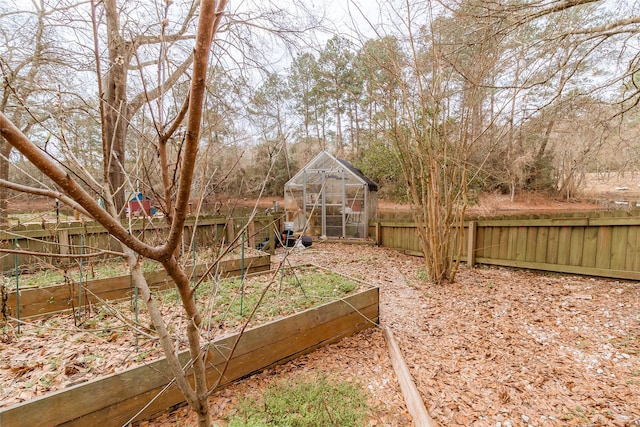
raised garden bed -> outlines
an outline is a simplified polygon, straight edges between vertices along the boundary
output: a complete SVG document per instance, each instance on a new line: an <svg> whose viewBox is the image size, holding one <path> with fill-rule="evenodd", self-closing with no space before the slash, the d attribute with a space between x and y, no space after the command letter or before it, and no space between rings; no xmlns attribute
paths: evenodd
<svg viewBox="0 0 640 427"><path fill-rule="evenodd" d="M57 330L73 330L67 338L48 343L50 327L44 320L13 340L27 339L26 350L30 344L36 347L27 351L19 350L16 342L7 344L2 350L1 368L5 373L0 393L1 400L26 398L30 400L0 409L0 426L17 426L46 425L123 425L148 403L154 401L135 418L141 419L183 401L181 393L173 385L153 400L170 381L164 359L155 359L158 353L151 333L140 335L136 354L132 333L119 329L107 315L97 316L91 324L93 330L75 330L58 319ZM209 366L209 384L216 382L226 359L231 357L228 367L220 382L221 386L271 365L283 362L372 325L378 320L378 289L315 267L304 270L287 270L285 275L276 274L275 283L271 278L267 301L257 313L252 326L239 338L237 332L251 310L253 298L266 287L265 276L259 275L260 280L244 280L239 293L238 283L228 282L228 288L236 289L235 297L223 299L220 285L210 290L203 289L200 294L209 324L209 335L220 337L210 341L213 359ZM22 377L36 388L45 389L42 378L48 378L48 386L57 382L58 387L50 387L47 395L38 397L38 390L23 392L14 384ZM78 384L91 376L92 364L99 358L109 366L102 375ZM307 277L326 277L324 290L308 285ZM145 365L122 370L128 363L145 361ZM216 309L206 309L215 293L217 300ZM176 304L167 302L174 297L167 293L164 305L175 308ZM58 347L61 353L56 356L47 353L51 347ZM232 356L228 353L237 339L239 345ZM104 341L101 346L93 346L90 338ZM144 313L140 313L139 325L145 323ZM181 353L181 358L185 364L189 354ZM96 357L89 362L90 354L81 353L88 350ZM45 320L51 322L60 315ZM166 316L180 316L174 312ZM170 323L179 324L179 318ZM117 361L120 352L124 357Z"/></svg>
<svg viewBox="0 0 640 427"><path fill-rule="evenodd" d="M3 315L21 319L66 311L74 311L81 305L86 306L99 303L100 300L114 300L133 297L134 291L130 276L125 274L115 276L81 281L73 277L66 282L42 286L36 286L43 278L34 279L34 275L26 275L22 280L19 296L19 311L17 305L17 294L13 286L5 286L6 298L0 299L1 311ZM253 250L254 254L246 257L221 260L213 273L222 277L228 277L239 276L243 273L248 274L270 270L270 255ZM173 283L163 270L145 271L145 276L151 289L160 290L171 288ZM205 264L198 264L194 270L194 277L199 278L208 271L209 266ZM48 274L52 275L50 280L64 280L61 273L40 273L46 279Z"/></svg>

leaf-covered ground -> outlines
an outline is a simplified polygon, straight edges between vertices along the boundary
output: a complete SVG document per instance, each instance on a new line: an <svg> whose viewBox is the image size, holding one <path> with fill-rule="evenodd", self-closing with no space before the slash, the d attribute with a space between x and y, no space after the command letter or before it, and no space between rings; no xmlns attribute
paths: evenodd
<svg viewBox="0 0 640 427"><path fill-rule="evenodd" d="M422 259L404 255L392 250L367 246L315 242L312 247L289 255L291 265L311 262L381 287L381 324L392 329L431 416L442 426L631 426L640 424L640 284L630 282L482 267L470 269L463 266L455 284L435 285L423 281ZM210 399L219 426L223 424L241 395L258 395L265 385L285 377L296 378L322 372L361 385L369 392L372 411L369 426L408 426L411 421L390 362L382 330L374 327L280 366L269 369L217 392ZM32 398L59 380L61 386L119 369L143 353L132 352L132 338L119 334L69 334L65 340L51 341L43 329L39 335L36 330L19 353L14 343L0 343L0 359L19 358L24 364L0 363L2 400ZM180 408L141 425L164 426L195 425L195 420L186 408ZM28 392L11 387L17 379L30 381L32 386ZM106 362L104 372L98 372L91 363L102 354ZM60 355L55 363L45 362L45 355L57 347ZM55 368L64 370L52 378L46 374ZM74 351L68 343L85 344ZM274 258L274 266L282 256L281 251Z"/></svg>
<svg viewBox="0 0 640 427"><path fill-rule="evenodd" d="M392 250L363 246L315 243L311 248L291 254L291 263L313 262L381 287L381 324L392 329L431 416L442 426L631 426L640 424L640 284L630 282L492 268L461 269L456 284L434 285L423 281L421 258L406 256ZM325 372L360 384L370 392L371 418L369 426L408 426L411 421L393 371L382 331L374 327L280 366L265 371L216 393L210 400L219 425L224 425L225 416L232 412L239 396L258 394L265 385L277 379ZM142 425L195 425L186 408L181 408Z"/></svg>
<svg viewBox="0 0 640 427"><path fill-rule="evenodd" d="M136 311L135 299L97 304L84 308L82 312L68 313L29 319L18 329L14 322L0 322L0 408L42 396L48 393L138 365L163 356L147 311L141 301ZM196 302L203 316L202 340L212 340L239 330L246 321L250 327L340 298L368 286L316 267L303 266L295 269L286 269L285 274L273 273L249 276L243 282L238 278L204 282L199 288ZM158 293L157 304L171 333L178 337L186 337L185 328L187 323L175 289ZM187 348L186 338L176 343L183 350ZM261 297L263 302L252 312Z"/></svg>

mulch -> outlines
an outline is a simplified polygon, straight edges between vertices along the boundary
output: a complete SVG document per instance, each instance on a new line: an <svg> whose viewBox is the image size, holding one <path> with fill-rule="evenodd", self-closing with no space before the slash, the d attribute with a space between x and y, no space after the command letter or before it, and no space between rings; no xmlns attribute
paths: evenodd
<svg viewBox="0 0 640 427"><path fill-rule="evenodd" d="M311 248L289 254L290 263L314 263L381 287L381 325L391 328L432 418L442 426L640 426L640 287L634 282L485 267L468 268L462 266L454 284L437 285L423 281L422 259L384 248L315 242ZM297 378L322 372L359 384L369 392L372 411L369 426L406 426L412 424L392 367L382 329L372 328L277 367L271 368L217 392L210 399L217 424L222 426L241 396L258 395L267 384L286 378ZM195 425L195 420L186 408L179 408L141 426ZM273 262L283 256L279 252Z"/></svg>
<svg viewBox="0 0 640 427"><path fill-rule="evenodd" d="M440 426L640 426L640 288L636 282L495 268L461 266L455 283L438 285L423 281L423 259L372 246L314 242L310 248L290 251L285 266L313 263L380 287L380 326L391 328L430 415ZM209 401L218 426L224 426L241 396L258 396L265 387L275 381L325 374L359 385L368 392L371 411L368 426L406 426L412 423L389 358L382 328L373 327L279 366L270 368L216 392ZM57 341L49 341L35 326L18 341L0 333L0 395L4 404L26 400L65 386L125 367L133 359L131 338L77 331ZM185 406L140 424L144 426L195 425L195 419ZM106 360L98 370L90 356L98 354ZM33 387L17 389L18 382L32 381ZM282 249L272 259L275 268L283 256ZM71 348L69 343L84 343L82 351ZM151 349L143 354L153 357Z"/></svg>

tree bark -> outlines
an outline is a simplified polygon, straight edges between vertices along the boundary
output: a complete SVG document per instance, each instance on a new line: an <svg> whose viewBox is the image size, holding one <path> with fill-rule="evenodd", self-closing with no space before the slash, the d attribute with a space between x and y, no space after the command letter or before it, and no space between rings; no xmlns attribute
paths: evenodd
<svg viewBox="0 0 640 427"><path fill-rule="evenodd" d="M105 13L107 26L109 69L104 78L104 100L106 104L104 129L105 137L103 149L104 169L105 181L110 187L110 191L113 196L115 205L120 212L124 214L125 198L125 148L129 116L127 98L127 67L131 58L131 53L127 46L127 42L120 32L119 13L117 7L116 0L104 0Z"/></svg>

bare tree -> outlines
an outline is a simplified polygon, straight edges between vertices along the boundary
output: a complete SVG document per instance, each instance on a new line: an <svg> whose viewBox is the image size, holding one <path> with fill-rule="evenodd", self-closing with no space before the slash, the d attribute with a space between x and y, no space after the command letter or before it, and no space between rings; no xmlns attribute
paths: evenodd
<svg viewBox="0 0 640 427"><path fill-rule="evenodd" d="M0 91L0 112L8 116L24 133L28 133L35 123L47 117L46 109L38 108L28 108L29 100L39 94L42 98L44 92L53 89L43 84L44 74L50 71L60 60L56 53L51 47L45 31L45 27L52 11L46 10L44 1L34 2L35 12L30 14L0 9L0 20L14 23L12 27L4 27L0 34L1 40L0 57L0 73L2 80ZM13 146L0 135L0 179L8 181L10 172L10 164L9 160ZM7 219L8 188L0 186L0 223L6 223Z"/></svg>
<svg viewBox="0 0 640 427"><path fill-rule="evenodd" d="M119 8L115 0L105 0L103 3L106 26L108 53L108 68L103 74L100 68L99 73L103 81L101 91L104 103L101 112L105 125L103 129L103 156L108 167L106 171L105 181L109 183L109 191L114 197L116 208L120 211L124 209L126 192L125 149L129 124L134 114L150 101L157 99L183 75L190 66L193 59L192 55L183 55L182 61L170 68L172 64L168 61L169 55L165 48L179 41L194 38L189 31L195 11L195 2L183 19L183 24L177 27L173 33L166 32L168 19L165 13L161 22L157 23L161 28L160 35L139 34L128 40L125 36L125 31L121 24L121 16L128 11L123 7ZM143 74L147 59L142 49L151 45L157 45L160 53L157 61L151 61L151 65L156 65L160 77L157 87L144 90L129 99L129 74L132 69ZM99 24L95 22L97 4L92 4L95 28ZM162 119L163 106L159 105L157 111ZM162 80L162 74L168 71L169 75ZM165 10L169 8L168 2ZM100 65L99 59L96 63Z"/></svg>
<svg viewBox="0 0 640 427"><path fill-rule="evenodd" d="M388 138L393 144L405 179L407 195L412 207L412 216L417 225L418 235L425 258L425 266L429 280L439 283L455 280L461 252L461 227L468 202L469 160L477 143L492 123L481 113L487 98L486 83L496 60L485 54L493 41L490 37L481 38L473 45L446 35L442 30L444 24L435 14L436 7L432 2L420 3L405 1L403 7L394 9L393 21L398 23L396 29L404 38L406 57L402 62L396 61L386 64L386 72L392 72L398 85L398 96L388 98L397 102L385 105ZM446 25L462 24L462 20L453 20ZM394 52L387 52L387 58L398 58Z"/></svg>
<svg viewBox="0 0 640 427"><path fill-rule="evenodd" d="M45 192L51 197L57 197L65 203L80 210L100 223L123 244L123 253L129 266L134 281L146 303L176 383L197 415L199 425L208 426L210 421L207 399L210 389L206 381L204 360L199 328L202 320L195 303L188 275L176 258L176 252L182 237L199 146L202 112L207 79L208 58L213 38L219 27L226 0L202 1L193 51L192 76L188 102L172 126L160 135L162 139L175 132L182 117L185 117L185 134L175 201L171 208L171 219L169 235L166 242L159 246L151 246L132 235L118 220L117 203L108 198L108 206L105 210L88 191L57 163L26 137L6 115L0 113L0 136L17 150L53 181L57 189ZM191 386L174 350L174 345L143 275L138 255L160 262L174 282L188 319L187 335L195 384ZM123 100L114 95L113 100L119 99L120 104L107 103L108 106L121 105ZM107 137L105 153L112 149ZM115 124L108 120L104 113L107 126ZM32 190L42 195L41 190ZM118 109L123 115L125 111Z"/></svg>

